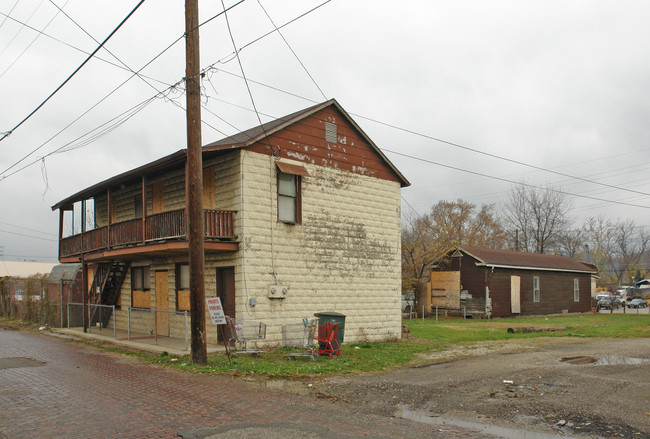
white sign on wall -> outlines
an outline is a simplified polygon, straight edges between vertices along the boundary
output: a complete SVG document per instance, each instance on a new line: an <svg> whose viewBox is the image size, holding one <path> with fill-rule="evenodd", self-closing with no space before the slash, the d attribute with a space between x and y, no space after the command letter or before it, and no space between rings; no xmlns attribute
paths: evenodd
<svg viewBox="0 0 650 439"><path fill-rule="evenodd" d="M213 324L218 325L222 324L226 324L225 314L224 313L220 298L218 297L209 297L211 298L206 298L206 302L208 309Z"/></svg>

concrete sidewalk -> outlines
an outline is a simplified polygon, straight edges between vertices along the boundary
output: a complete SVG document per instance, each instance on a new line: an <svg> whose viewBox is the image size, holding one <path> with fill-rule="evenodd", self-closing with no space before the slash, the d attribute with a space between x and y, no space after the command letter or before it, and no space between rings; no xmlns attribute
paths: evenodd
<svg viewBox="0 0 650 439"><path fill-rule="evenodd" d="M52 332L63 335L64 336L112 344L116 346L143 351L155 354L159 354L166 352L171 355L177 356L190 355L191 341L188 334L188 340L175 338L150 335L152 334L130 332L105 328L89 328L88 332L84 332L80 326L75 328L50 328ZM207 344L207 348L208 354L219 352L225 352L225 347L222 345Z"/></svg>

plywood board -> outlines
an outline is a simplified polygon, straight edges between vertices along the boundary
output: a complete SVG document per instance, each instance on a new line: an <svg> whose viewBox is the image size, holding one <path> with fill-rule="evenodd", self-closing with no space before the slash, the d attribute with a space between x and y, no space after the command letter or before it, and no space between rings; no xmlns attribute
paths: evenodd
<svg viewBox="0 0 650 439"><path fill-rule="evenodd" d="M437 307L449 309L460 309L460 271L435 271L430 274L431 296L431 303L433 307Z"/></svg>

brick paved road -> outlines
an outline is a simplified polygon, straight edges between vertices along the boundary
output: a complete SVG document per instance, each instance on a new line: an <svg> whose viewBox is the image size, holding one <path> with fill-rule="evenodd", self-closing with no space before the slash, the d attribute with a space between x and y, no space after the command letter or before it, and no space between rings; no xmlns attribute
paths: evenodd
<svg viewBox="0 0 650 439"><path fill-rule="evenodd" d="M158 368L51 337L0 329L0 438L173 438L177 437L190 438L352 438L368 437L379 438L492 438L492 436L455 428L442 429L438 426L429 426L404 420L349 412L345 407L307 396L303 397L262 388L228 377L187 373Z"/></svg>

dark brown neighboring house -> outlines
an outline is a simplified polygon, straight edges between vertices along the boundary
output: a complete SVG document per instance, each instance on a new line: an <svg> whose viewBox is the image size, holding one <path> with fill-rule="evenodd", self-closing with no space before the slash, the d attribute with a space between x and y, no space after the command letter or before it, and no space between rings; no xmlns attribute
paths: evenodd
<svg viewBox="0 0 650 439"><path fill-rule="evenodd" d="M431 306L483 316L502 317L521 315L541 315L565 313L588 312L591 308L591 278L598 272L592 267L564 256L528 253L468 246L462 246L450 250L443 261L431 272Z"/></svg>

